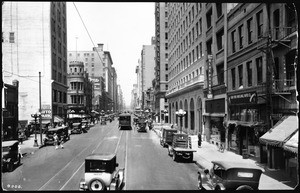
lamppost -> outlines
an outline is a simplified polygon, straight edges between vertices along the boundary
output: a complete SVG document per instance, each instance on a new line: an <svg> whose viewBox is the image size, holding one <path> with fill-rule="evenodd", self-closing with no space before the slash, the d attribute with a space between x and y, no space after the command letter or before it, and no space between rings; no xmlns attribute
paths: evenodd
<svg viewBox="0 0 300 193"><path fill-rule="evenodd" d="M40 112L38 112L34 114L31 114L31 117L34 118L35 123L35 127L34 128L35 134L34 145L32 146L37 147L38 147L37 136L37 130L36 132L37 128L37 118L41 117L40 116Z"/></svg>
<svg viewBox="0 0 300 193"><path fill-rule="evenodd" d="M182 118L186 113L187 112L182 109L180 109L174 113L176 114L176 115L180 117L180 133L182 133Z"/></svg>
<svg viewBox="0 0 300 193"><path fill-rule="evenodd" d="M168 112L166 109L162 112L164 112L164 123L167 123L169 121L166 121L166 117Z"/></svg>

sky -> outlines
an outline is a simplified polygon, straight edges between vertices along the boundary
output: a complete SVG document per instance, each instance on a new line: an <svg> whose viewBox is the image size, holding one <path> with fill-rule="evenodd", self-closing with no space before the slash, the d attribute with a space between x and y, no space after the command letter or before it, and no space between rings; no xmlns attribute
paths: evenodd
<svg viewBox="0 0 300 193"><path fill-rule="evenodd" d="M133 86L137 81L135 71L138 61L141 57L141 52L143 45L151 45L151 39L155 34L155 23L154 10L155 6L153 2L81 2L75 2L79 15L73 3L74 2L67 2L67 31L68 51L75 51L77 46L77 51L92 51L92 48L97 46L98 43L104 43L104 51L109 51L113 61L113 67L115 67L117 74L117 84L120 84L125 102L127 107L130 105L131 97L131 93ZM86 30L81 20L80 15L85 25ZM91 37L91 39L87 32L88 31Z"/></svg>

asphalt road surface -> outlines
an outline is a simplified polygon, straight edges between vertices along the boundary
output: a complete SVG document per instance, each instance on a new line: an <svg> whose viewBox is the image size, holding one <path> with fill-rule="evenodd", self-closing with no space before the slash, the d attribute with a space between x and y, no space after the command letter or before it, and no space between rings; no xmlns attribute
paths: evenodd
<svg viewBox="0 0 300 193"><path fill-rule="evenodd" d="M144 133L137 132L135 128L131 130L119 130L117 118L116 120L106 125L97 124L86 133L71 135L71 139L64 144L64 149L57 149L56 151L54 146L47 146L40 149L35 153L24 158L22 165L18 167L12 172L2 173L2 188L8 190L36 190L40 191L47 190L78 190L80 181L84 175L84 160L89 154L96 153L117 153L118 168L125 168L125 179L124 190L197 190L197 167L194 163L180 162L175 162L168 155L167 149L160 146L158 136L152 131L148 131Z"/></svg>

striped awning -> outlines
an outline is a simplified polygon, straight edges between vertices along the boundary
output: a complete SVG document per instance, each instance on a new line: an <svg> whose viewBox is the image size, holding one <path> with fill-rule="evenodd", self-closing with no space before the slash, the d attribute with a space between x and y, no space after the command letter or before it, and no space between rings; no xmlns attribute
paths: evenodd
<svg viewBox="0 0 300 193"><path fill-rule="evenodd" d="M286 151L290 151L294 153L298 154L298 145L299 135L299 131L297 131L297 132L293 134L291 138L283 145L283 149L288 150Z"/></svg>
<svg viewBox="0 0 300 193"><path fill-rule="evenodd" d="M260 136L259 140L261 143L279 147L282 147L285 142L290 138L292 134L296 132L298 129L298 117L296 116L283 116L280 121L277 122L275 126L268 131L261 137Z"/></svg>

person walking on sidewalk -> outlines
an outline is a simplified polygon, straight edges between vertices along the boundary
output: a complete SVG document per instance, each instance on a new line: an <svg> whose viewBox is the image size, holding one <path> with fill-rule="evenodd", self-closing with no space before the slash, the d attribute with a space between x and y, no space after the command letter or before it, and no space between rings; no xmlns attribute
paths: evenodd
<svg viewBox="0 0 300 193"><path fill-rule="evenodd" d="M201 137L201 133L199 131L198 136L198 148L201 147L202 140Z"/></svg>
<svg viewBox="0 0 300 193"><path fill-rule="evenodd" d="M63 139L60 139L56 133L54 133L54 140L55 150L56 148L57 150L60 145L62 149L64 148L63 143Z"/></svg>

